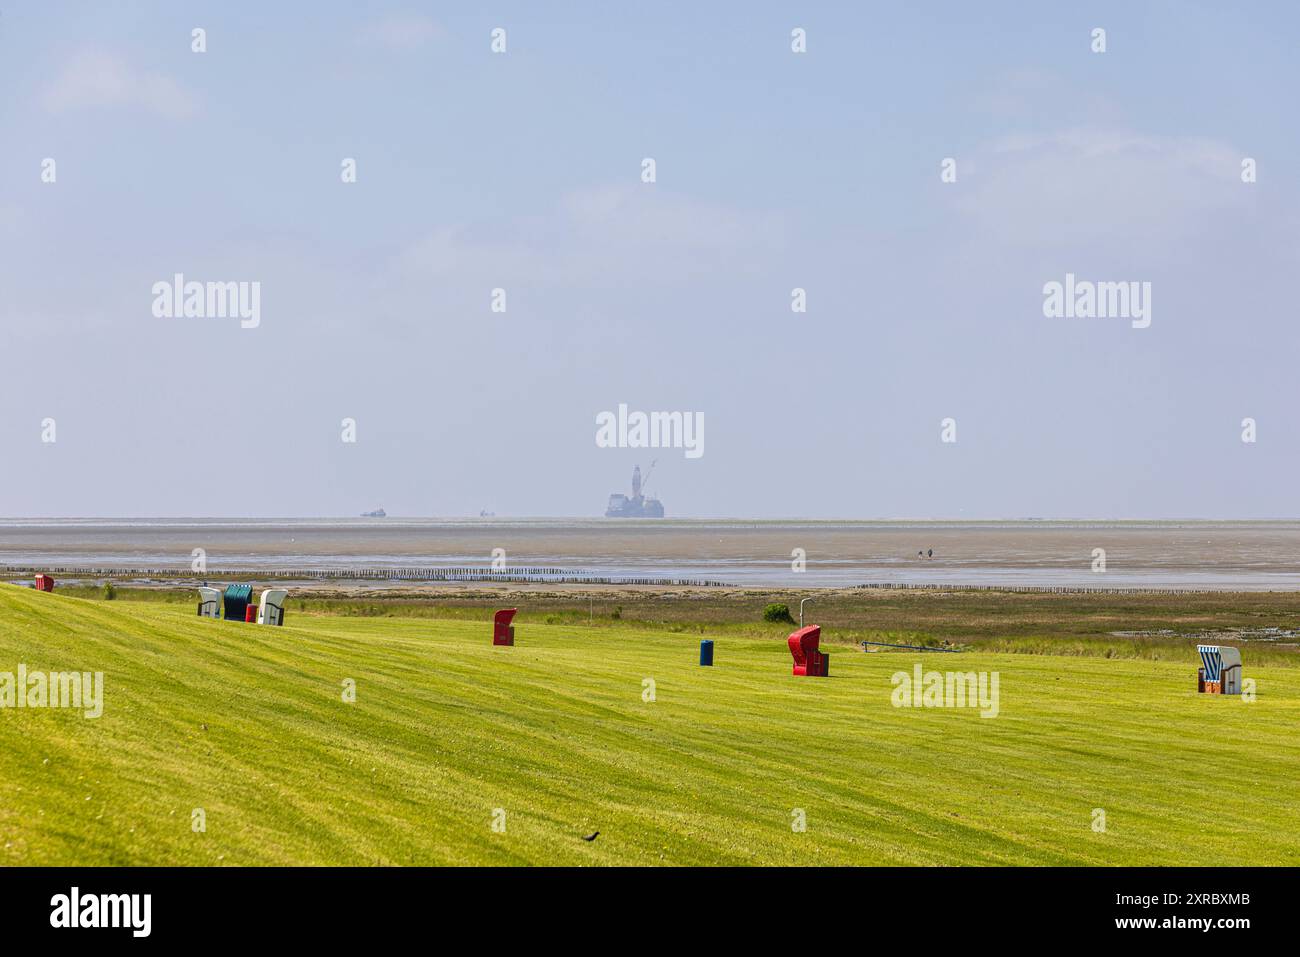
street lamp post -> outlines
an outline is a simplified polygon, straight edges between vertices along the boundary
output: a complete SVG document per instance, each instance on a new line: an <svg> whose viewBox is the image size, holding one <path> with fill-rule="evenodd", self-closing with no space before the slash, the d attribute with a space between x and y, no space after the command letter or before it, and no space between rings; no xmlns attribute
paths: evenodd
<svg viewBox="0 0 1300 957"><path fill-rule="evenodd" d="M800 601L800 614L799 623L801 630L804 626L804 604L814 599L810 598L805 598Z"/></svg>

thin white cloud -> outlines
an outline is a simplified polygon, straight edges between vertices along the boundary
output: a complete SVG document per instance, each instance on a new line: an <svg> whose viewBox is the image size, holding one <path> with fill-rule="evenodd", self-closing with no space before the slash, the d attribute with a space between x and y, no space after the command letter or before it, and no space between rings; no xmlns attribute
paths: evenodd
<svg viewBox="0 0 1300 957"><path fill-rule="evenodd" d="M16 237L20 234L19 225L19 216L17 208L0 204L0 236L11 237Z"/></svg>
<svg viewBox="0 0 1300 957"><path fill-rule="evenodd" d="M421 14L409 13L394 13L386 16L372 24L364 33L367 38L390 49L403 50L417 49L443 33L441 27L432 19Z"/></svg>
<svg viewBox="0 0 1300 957"><path fill-rule="evenodd" d="M397 264L402 271L425 276L503 276L552 283L598 284L654 277L659 281L680 282L736 270L761 271L784 242L782 224L775 216L735 209L672 193L657 185L595 187L566 195L553 213L543 217L471 227L440 227L404 251Z"/></svg>
<svg viewBox="0 0 1300 957"><path fill-rule="evenodd" d="M1204 138L1141 134L1121 129L1078 128L1046 134L1008 136L989 143L962 165L965 195L958 206L970 217L984 242L994 238L1012 246L1035 247L1093 242L1115 249L1148 247L1151 243L1172 242L1221 225L1223 216L1245 210L1253 196L1240 180L1242 151L1220 141Z"/></svg>
<svg viewBox="0 0 1300 957"><path fill-rule="evenodd" d="M99 51L84 51L75 55L42 94L41 101L46 108L54 112L88 109L116 108L139 109L172 119L183 119L193 115L198 109L194 96L172 78L162 73L137 68L121 56Z"/></svg>

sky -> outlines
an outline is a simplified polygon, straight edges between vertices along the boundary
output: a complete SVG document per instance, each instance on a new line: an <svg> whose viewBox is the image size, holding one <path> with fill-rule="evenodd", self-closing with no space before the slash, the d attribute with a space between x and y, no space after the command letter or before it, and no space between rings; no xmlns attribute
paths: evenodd
<svg viewBox="0 0 1300 957"><path fill-rule="evenodd" d="M640 464L670 517L835 518L1253 518L1297 516L1300 211L1295 3L1126 2L1118 3L312 3L16 3L0 10L0 516L350 516L382 505L392 516L597 516ZM1044 286L1070 275L1086 281L1150 284L1149 319L1044 315ZM189 281L259 284L258 320L157 315L154 286L180 273ZM704 425L701 449L602 447L596 417L620 407L681 413Z"/></svg>

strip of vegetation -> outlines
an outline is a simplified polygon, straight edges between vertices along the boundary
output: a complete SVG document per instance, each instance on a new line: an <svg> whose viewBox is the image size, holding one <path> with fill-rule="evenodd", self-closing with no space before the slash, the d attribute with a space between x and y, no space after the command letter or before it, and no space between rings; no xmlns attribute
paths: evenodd
<svg viewBox="0 0 1300 957"><path fill-rule="evenodd" d="M822 625L824 643L855 647L863 641L1024 654L1045 654L1155 660L1186 660L1198 641L1219 641L1248 648L1252 661L1300 665L1300 650L1292 639L1256 640L1265 628L1294 629L1300 621L1300 595L1293 593L1236 593L1181 595L1131 594L1029 594L1021 592L932 592L904 593L816 590L778 594L743 590L704 594L696 592L508 592L464 588L453 593L390 591L363 595L315 591L290 597L290 614L366 618L425 619L489 622L492 610L514 604L521 608L516 625L533 623L608 628L630 625L681 635L786 639L794 622L787 609L801 597L811 597L805 620ZM114 601L192 604L197 600L193 589L115 585ZM106 598L103 584L59 585L60 593L97 600Z"/></svg>

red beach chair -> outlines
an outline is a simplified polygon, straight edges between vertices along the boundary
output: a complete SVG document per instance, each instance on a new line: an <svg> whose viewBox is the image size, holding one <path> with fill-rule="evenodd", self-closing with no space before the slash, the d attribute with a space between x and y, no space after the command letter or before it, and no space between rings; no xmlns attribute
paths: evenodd
<svg viewBox="0 0 1300 957"><path fill-rule="evenodd" d="M829 655L819 651L820 626L811 625L793 632L788 639L788 645L794 660L792 674L796 676L828 676L829 664Z"/></svg>
<svg viewBox="0 0 1300 957"><path fill-rule="evenodd" d="M518 610L513 608L497 611L494 616L493 645L514 646L514 629L511 622Z"/></svg>

